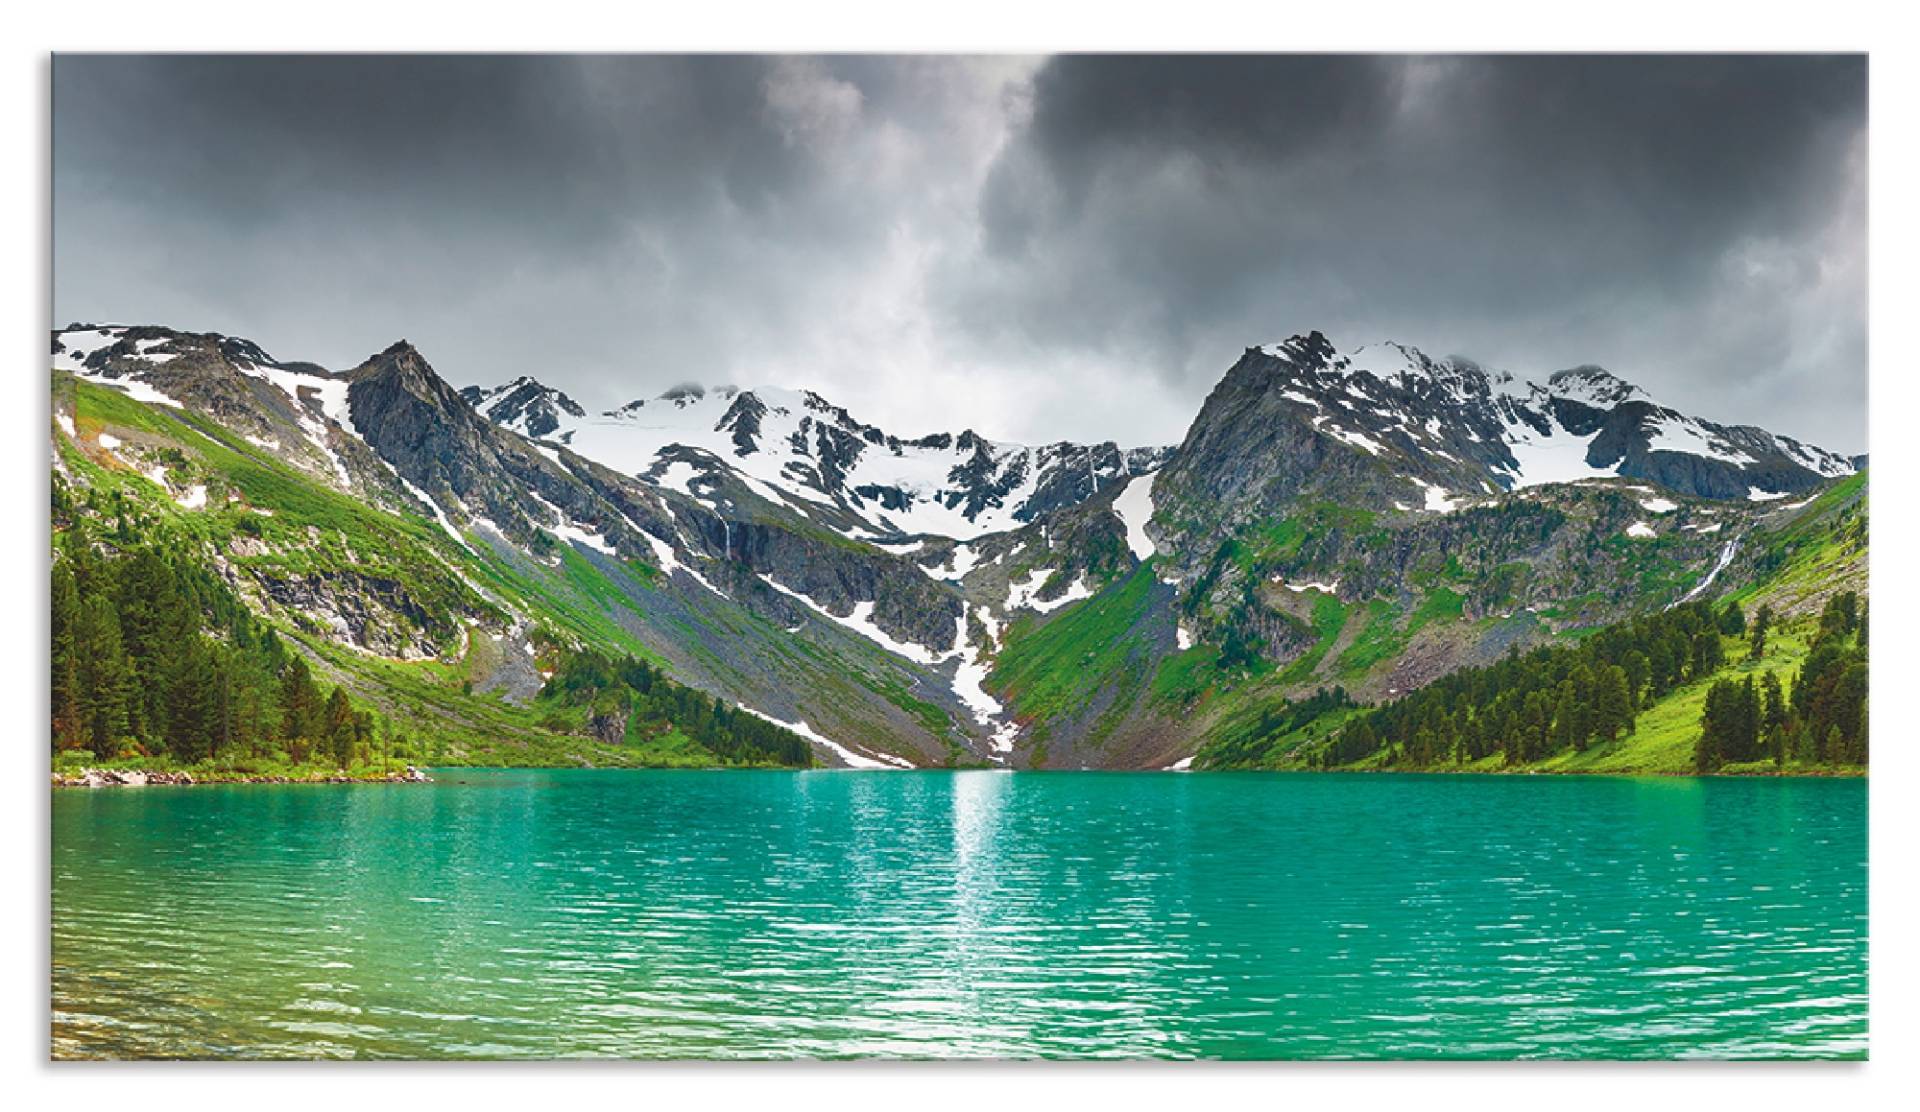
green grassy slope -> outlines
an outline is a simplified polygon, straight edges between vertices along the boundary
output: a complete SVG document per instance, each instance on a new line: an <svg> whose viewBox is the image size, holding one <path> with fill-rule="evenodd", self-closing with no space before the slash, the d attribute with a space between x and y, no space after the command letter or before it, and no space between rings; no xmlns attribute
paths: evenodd
<svg viewBox="0 0 1920 1112"><path fill-rule="evenodd" d="M461 545L438 524L396 504L383 507L345 494L197 413L138 402L117 391L54 374L55 409L71 414L72 430L55 425L56 482L76 492L95 534L160 541L212 566L225 566L288 642L304 650L325 682L346 684L357 700L400 728L401 750L381 755L394 761L481 765L710 766L730 763L672 731L610 743L581 733L581 717L472 690L499 650L477 624L500 625L512 610L535 616L568 643L657 662L661 659L620 620L659 573L649 566L604 567L556 545L553 565L508 558L470 534ZM441 644L437 656L402 658L348 646L294 608L263 605L255 583L328 583L344 594L375 593L397 604L365 608L391 642ZM313 771L261 756L227 768L214 761L203 773L299 774ZM204 488L201 504L188 507L181 492ZM167 768L165 760L142 757L135 764ZM115 762L112 754L88 754L102 765Z"/></svg>
<svg viewBox="0 0 1920 1112"><path fill-rule="evenodd" d="M1863 473L1834 484L1783 522L1750 535L1752 578L1720 597L1751 612L1766 604L1779 613L1763 658L1750 661L1744 638L1722 637L1726 663L1711 674L1683 685L1639 708L1633 730L1616 739L1577 750L1566 748L1537 760L1512 763L1499 754L1461 764L1443 763L1423 770L1448 771L1692 775L1707 691L1716 681L1774 673L1789 690L1818 628L1817 609L1829 596L1844 590L1865 592L1867 516L1866 477ZM1214 721L1194 762L1200 768L1312 769L1323 743L1366 711L1342 706L1296 720L1285 711L1290 704L1254 687L1244 691L1202 689L1193 705L1214 711ZM1348 626L1342 660L1390 660L1393 648L1381 653L1370 647L1388 641L1402 648L1420 625L1458 619L1450 601L1437 593L1419 608L1427 619L1399 624L1379 603L1357 608L1317 629L1319 639L1304 659L1318 659ZM1723 774L1859 774L1863 768L1791 757L1782 765L1769 760L1722 766ZM1393 765L1396 755L1385 749L1336 768L1379 769ZM1364 623L1355 637L1349 628L1356 621ZM1327 678L1352 677L1344 668Z"/></svg>

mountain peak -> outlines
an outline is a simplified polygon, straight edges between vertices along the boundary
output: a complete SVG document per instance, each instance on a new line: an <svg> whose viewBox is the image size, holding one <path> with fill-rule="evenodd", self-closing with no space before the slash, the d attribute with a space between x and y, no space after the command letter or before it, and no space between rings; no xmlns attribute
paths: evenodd
<svg viewBox="0 0 1920 1112"><path fill-rule="evenodd" d="M438 374L422 354L409 341L399 340L344 373L344 377L357 381L374 379L395 381L417 392L433 392L433 383L439 381ZM446 386L447 393L454 393L452 386Z"/></svg>
<svg viewBox="0 0 1920 1112"><path fill-rule="evenodd" d="M1320 331L1314 330L1304 334L1296 334L1278 343L1262 345L1257 350L1263 354L1289 362L1301 369L1344 369L1334 366L1338 357L1333 345Z"/></svg>
<svg viewBox="0 0 1920 1112"><path fill-rule="evenodd" d="M723 401L730 401L742 392L739 388L730 384L724 385L709 385L691 381L675 384L655 397L652 401L671 404L680 409L701 403L710 396ZM622 408L638 408L646 404L646 400L639 399Z"/></svg>
<svg viewBox="0 0 1920 1112"><path fill-rule="evenodd" d="M586 410L563 392L525 374L491 389L469 386L460 391L461 397L483 416L494 423L534 438L542 438L558 430L564 422L562 415L583 419Z"/></svg>
<svg viewBox="0 0 1920 1112"><path fill-rule="evenodd" d="M1588 364L1555 372L1548 376L1547 385L1549 392L1556 396L1602 408L1610 407L1629 401L1653 402L1651 396L1641 388L1596 365Z"/></svg>

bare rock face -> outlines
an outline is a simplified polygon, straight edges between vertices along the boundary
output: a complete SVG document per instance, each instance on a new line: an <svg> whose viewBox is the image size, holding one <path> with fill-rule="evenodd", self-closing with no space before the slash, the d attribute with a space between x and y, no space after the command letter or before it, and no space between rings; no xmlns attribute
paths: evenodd
<svg viewBox="0 0 1920 1112"><path fill-rule="evenodd" d="M432 611L413 598L404 585L393 579L324 570L304 576L277 576L260 571L253 577L264 596L299 620L341 641L378 654L403 659L422 659L434 656L461 632L452 615Z"/></svg>
<svg viewBox="0 0 1920 1112"><path fill-rule="evenodd" d="M1322 333L1312 332L1275 345L1248 349L1216 387L1156 480L1156 499L1182 506L1181 521L1196 523L1199 545L1221 527L1268 515L1294 502L1320 500L1378 512L1418 510L1436 493L1442 503L1483 497L1547 482L1606 477L1646 480L1683 496L1742 501L1756 491L1776 495L1801 494L1854 470L1852 461L1766 430L1703 421L1658 404L1637 387L1596 366L1555 372L1542 383L1526 382L1457 357L1436 360L1412 348L1382 343L1342 355Z"/></svg>
<svg viewBox="0 0 1920 1112"><path fill-rule="evenodd" d="M429 494L452 519L467 522L483 518L514 543L528 544L542 531L578 529L596 535L629 557L641 557L650 550L641 532L667 538L674 531L659 500L639 486L577 457L548 458L523 438L500 429L478 414L409 344L402 340L348 373L348 401L354 426L367 443L408 482Z"/></svg>
<svg viewBox="0 0 1920 1112"><path fill-rule="evenodd" d="M624 711L592 715L586 723L585 730L588 735L608 744L621 744L625 739L627 724L627 715Z"/></svg>
<svg viewBox="0 0 1920 1112"><path fill-rule="evenodd" d="M952 649L965 604L958 593L930 579L907 560L875 549L863 549L759 522L731 523L717 517L700 521L696 531L700 540L714 553L727 553L728 574L743 587L763 586L768 578L779 587L756 594L757 601L790 623L807 619L812 611L785 592L798 593L836 616L847 617L861 604L872 603L871 621L899 641L920 645L937 654Z"/></svg>

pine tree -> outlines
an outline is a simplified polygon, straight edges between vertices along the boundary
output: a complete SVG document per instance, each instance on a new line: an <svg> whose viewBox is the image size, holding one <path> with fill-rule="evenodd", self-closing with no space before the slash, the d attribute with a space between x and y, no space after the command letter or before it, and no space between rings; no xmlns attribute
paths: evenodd
<svg viewBox="0 0 1920 1112"><path fill-rule="evenodd" d="M1776 673L1767 672L1762 681L1761 729L1765 748L1777 766L1784 764L1787 756L1787 714L1786 701L1781 683Z"/></svg>
<svg viewBox="0 0 1920 1112"><path fill-rule="evenodd" d="M215 737L221 731L223 715L216 662L210 646L203 638L195 637L179 652L168 680L165 713L167 728L165 742L169 752L182 761L193 762L213 755Z"/></svg>
<svg viewBox="0 0 1920 1112"><path fill-rule="evenodd" d="M1713 683L1707 693L1700 725L1701 733L1696 743L1694 755L1694 766L1697 771L1708 772L1717 768L1728 759L1733 737L1737 733L1738 695L1732 681L1723 679Z"/></svg>
<svg viewBox="0 0 1920 1112"><path fill-rule="evenodd" d="M1631 733L1634 723L1634 713L1624 670L1617 665L1605 669L1598 678L1595 705L1596 732L1606 741L1613 741L1622 731Z"/></svg>
<svg viewBox="0 0 1920 1112"><path fill-rule="evenodd" d="M1651 669L1648 655L1638 650L1626 652L1621 664L1626 674L1632 703L1636 710L1644 706L1643 694L1647 689Z"/></svg>
<svg viewBox="0 0 1920 1112"><path fill-rule="evenodd" d="M1671 687L1670 679L1675 669L1673 657L1669 647L1664 639L1657 639L1650 644L1647 651L1648 671L1648 687L1649 695L1655 697L1666 693Z"/></svg>
<svg viewBox="0 0 1920 1112"><path fill-rule="evenodd" d="M1508 756L1510 763L1526 763L1539 755L1539 739L1546 730L1548 716L1541 697L1538 692L1530 692L1523 700Z"/></svg>
<svg viewBox="0 0 1920 1112"><path fill-rule="evenodd" d="M1751 647L1749 659L1757 661L1765 657L1767 637L1772 623L1772 611L1770 606L1763 604L1757 612L1751 626Z"/></svg>
<svg viewBox="0 0 1920 1112"><path fill-rule="evenodd" d="M1737 637L1742 635L1746 628L1745 617L1737 602L1731 602L1721 612L1716 626L1723 635Z"/></svg>
<svg viewBox="0 0 1920 1112"><path fill-rule="evenodd" d="M337 765L343 769L351 765L356 734L356 730L352 708L344 687L335 686L325 704L324 734Z"/></svg>
<svg viewBox="0 0 1920 1112"><path fill-rule="evenodd" d="M1822 613L1817 639L1844 638L1853 634L1855 628L1858 597L1855 592L1848 591L1836 594L1828 599Z"/></svg>
<svg viewBox="0 0 1920 1112"><path fill-rule="evenodd" d="M1422 725L1416 732L1413 749L1410 754L1411 762L1420 768L1430 765L1434 762L1438 747L1437 738L1433 730Z"/></svg>
<svg viewBox="0 0 1920 1112"><path fill-rule="evenodd" d="M151 547L140 547L124 562L120 571L116 604L127 654L132 666L135 688L129 707L129 725L134 733L150 738L163 738L170 733L165 720L171 701L170 684L180 668L182 655L197 632L199 623L171 566Z"/></svg>
<svg viewBox="0 0 1920 1112"><path fill-rule="evenodd" d="M78 621L80 599L69 562L64 559L53 567L51 582L51 617L50 624L51 658L50 702L53 741L57 747L69 747L79 743L82 729L77 662L75 654L75 627Z"/></svg>
<svg viewBox="0 0 1920 1112"><path fill-rule="evenodd" d="M1841 734L1843 747L1840 759L1846 763L1864 765L1867 761L1866 713L1867 687L1867 666L1863 660L1847 664L1835 685L1836 724Z"/></svg>
<svg viewBox="0 0 1920 1112"><path fill-rule="evenodd" d="M280 705L284 737L292 744L291 749L296 760L303 759L308 747L321 736L321 708L319 694L305 659L295 654L289 662L281 676Z"/></svg>
<svg viewBox="0 0 1920 1112"><path fill-rule="evenodd" d="M1716 702L1710 690L1701 721L1700 733L1696 740L1693 752L1693 765L1696 772L1701 773L1710 772L1717 764L1717 747L1715 743L1713 725Z"/></svg>
<svg viewBox="0 0 1920 1112"><path fill-rule="evenodd" d="M1755 760L1759 755L1759 733L1761 714L1760 702L1754 679L1750 674L1738 688L1735 704L1734 729L1731 750L1732 759L1743 762Z"/></svg>
<svg viewBox="0 0 1920 1112"><path fill-rule="evenodd" d="M1725 664L1725 649L1717 632L1708 629L1695 635L1692 644L1692 667L1691 678L1697 681L1709 677Z"/></svg>
<svg viewBox="0 0 1920 1112"><path fill-rule="evenodd" d="M74 630L74 651L78 697L86 741L91 749L104 756L111 756L118 742L128 736L131 671L122 643L117 614L108 598L96 596L85 600L78 609Z"/></svg>
<svg viewBox="0 0 1920 1112"><path fill-rule="evenodd" d="M1569 680L1562 683L1554 714L1554 741L1557 748L1583 749L1585 739L1576 733L1577 702L1575 697L1574 684Z"/></svg>

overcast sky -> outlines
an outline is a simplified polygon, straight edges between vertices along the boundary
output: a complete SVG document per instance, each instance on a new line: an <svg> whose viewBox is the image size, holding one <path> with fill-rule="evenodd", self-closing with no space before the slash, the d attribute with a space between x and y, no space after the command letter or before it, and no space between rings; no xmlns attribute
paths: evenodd
<svg viewBox="0 0 1920 1112"><path fill-rule="evenodd" d="M1865 451L1866 63L1858 57L1086 57L156 58L59 56L54 65L55 322L160 323L251 337L277 356L346 368L404 336L457 386L532 374L600 410L688 381L810 387L901 435L968 426L1001 439L1176 442L1209 389L1246 347L1318 328L1343 349L1386 338L1530 376L1597 362L1700 417L1765 425L1844 451Z"/></svg>

